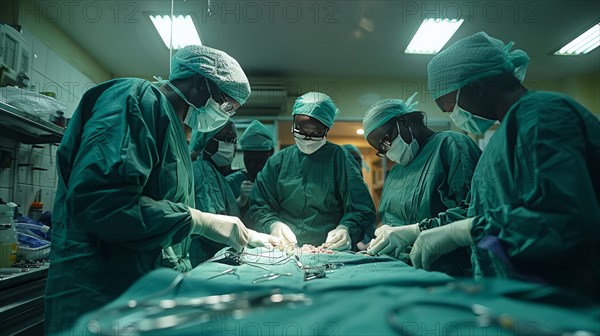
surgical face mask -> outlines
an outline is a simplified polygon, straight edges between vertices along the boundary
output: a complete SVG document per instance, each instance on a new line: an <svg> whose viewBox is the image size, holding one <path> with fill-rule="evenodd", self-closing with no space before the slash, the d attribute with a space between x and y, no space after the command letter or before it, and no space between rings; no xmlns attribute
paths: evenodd
<svg viewBox="0 0 600 336"><path fill-rule="evenodd" d="M195 129L201 132L209 132L217 129L225 124L229 119L229 114L221 110L220 106L211 96L203 107L197 107L190 102L180 90L169 82L165 83L189 105L188 110L184 119L184 123L193 129Z"/></svg>
<svg viewBox="0 0 600 336"><path fill-rule="evenodd" d="M221 111L220 106L211 96L203 108L195 109L191 109L194 111L191 113L190 120L194 123L195 120L195 124L194 127L188 124L191 128L195 128L199 131L204 132L210 132L217 129L226 124L229 119L229 115L225 112ZM188 111L188 115L190 115L190 108Z"/></svg>
<svg viewBox="0 0 600 336"><path fill-rule="evenodd" d="M407 165L409 163L413 160L417 153L419 149L418 143L414 137L410 125L408 128L411 135L412 140L410 144L407 144L402 138L400 134L400 129L397 123L398 131L398 135L391 145L386 155L389 159L403 166Z"/></svg>
<svg viewBox="0 0 600 336"><path fill-rule="evenodd" d="M235 144L228 144L223 141L218 141L218 149L216 153L211 156L213 161L218 167L227 166L231 164L234 158L235 154Z"/></svg>
<svg viewBox="0 0 600 336"><path fill-rule="evenodd" d="M309 155L315 152L323 146L326 142L326 138L317 141L311 140L302 139L294 138L295 141L300 151L308 155Z"/></svg>
<svg viewBox="0 0 600 336"><path fill-rule="evenodd" d="M478 135L482 135L497 121L488 119L475 115L468 111L463 109L458 105L459 95L460 91L458 91L456 99L456 104L452 112L449 116L450 118L456 126L466 131Z"/></svg>

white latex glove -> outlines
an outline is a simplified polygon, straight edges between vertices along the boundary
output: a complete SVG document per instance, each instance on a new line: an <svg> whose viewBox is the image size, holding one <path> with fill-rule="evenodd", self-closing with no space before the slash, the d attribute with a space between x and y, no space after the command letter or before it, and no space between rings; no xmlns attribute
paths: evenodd
<svg viewBox="0 0 600 336"><path fill-rule="evenodd" d="M163 250L163 258L169 259L172 263L177 264L178 259L179 259L176 255L172 247L170 246L164 249Z"/></svg>
<svg viewBox="0 0 600 336"><path fill-rule="evenodd" d="M251 181L244 181L241 185L240 191L240 195L237 199L238 205L241 207L245 206L248 202L249 196L252 190L253 184Z"/></svg>
<svg viewBox="0 0 600 336"><path fill-rule="evenodd" d="M224 244L232 247L237 251L241 251L248 243L250 236L250 232L241 221L239 218L231 216L220 215L208 213L204 213L196 209L190 208L190 210L192 217L192 227L191 234L198 234L216 242Z"/></svg>
<svg viewBox="0 0 600 336"><path fill-rule="evenodd" d="M278 221L271 224L271 235L272 235L280 239L282 244L287 247L292 246L297 246L297 239L295 235L292 231L290 227L282 222Z"/></svg>
<svg viewBox="0 0 600 336"><path fill-rule="evenodd" d="M351 246L351 238L348 231L347 227L339 224L336 228L328 233L325 245L329 248L333 250L341 251L350 250Z"/></svg>
<svg viewBox="0 0 600 336"><path fill-rule="evenodd" d="M412 245L419 236L421 232L418 224L414 224L410 225L407 225L395 227L384 225L378 228L375 232L376 238L371 241L367 250L367 253L373 255L382 255L386 254L398 259L400 257L401 253L405 251L406 247Z"/></svg>
<svg viewBox="0 0 600 336"><path fill-rule="evenodd" d="M268 249L268 250L272 250L275 246L281 246L281 240L275 236L269 235L252 230L248 229L250 236L248 246L253 247L264 247Z"/></svg>
<svg viewBox="0 0 600 336"><path fill-rule="evenodd" d="M455 250L460 247L473 245L473 241L470 232L473 218L468 218L463 220L458 221L439 227L423 231L415 242L410 254L410 257L414 267L429 270L431 266L438 258Z"/></svg>

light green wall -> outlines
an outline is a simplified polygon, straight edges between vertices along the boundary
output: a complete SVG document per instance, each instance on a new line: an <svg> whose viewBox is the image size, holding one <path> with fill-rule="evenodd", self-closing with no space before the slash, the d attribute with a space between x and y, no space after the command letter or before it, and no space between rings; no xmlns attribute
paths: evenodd
<svg viewBox="0 0 600 336"><path fill-rule="evenodd" d="M297 97L294 93L302 94L312 91L319 91L330 95L340 110L340 119L361 120L368 108L374 101L365 98L372 94L375 99L395 98L406 99L415 91L420 92L416 98L419 103L419 109L427 112L429 120L448 120L448 115L441 112L427 91L426 81L417 79L388 79L366 78L357 79L347 78L331 78L297 77L284 80L289 95L288 102L288 108L284 115L290 115L294 101ZM570 77L559 80L549 81L542 81L528 80L523 84L530 89L552 91L564 93L572 97L590 110L593 114L600 115L600 73L590 74Z"/></svg>
<svg viewBox="0 0 600 336"><path fill-rule="evenodd" d="M20 23L23 27L56 53L93 81L99 83L113 78L112 74L104 68L89 54L85 51L64 33L59 27L45 19L41 14L34 9L40 6L28 0L23 0L20 5Z"/></svg>
<svg viewBox="0 0 600 336"><path fill-rule="evenodd" d="M559 82L563 92L571 96L595 114L600 116L600 72L597 73L565 79Z"/></svg>

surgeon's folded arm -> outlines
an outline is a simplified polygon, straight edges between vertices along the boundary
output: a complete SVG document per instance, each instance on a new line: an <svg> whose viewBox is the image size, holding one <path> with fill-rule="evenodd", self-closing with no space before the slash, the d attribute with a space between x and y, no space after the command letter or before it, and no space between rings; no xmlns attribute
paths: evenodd
<svg viewBox="0 0 600 336"><path fill-rule="evenodd" d="M149 250L173 245L180 242L190 234L192 220L187 205L166 200L157 200L142 195L146 181L152 170L152 160L140 160L139 155L130 150L125 158L117 164L109 164L98 151L102 150L99 144L93 144L89 149L83 152L77 164L73 166L72 176L65 199L67 212L71 221L84 232L92 234L105 241L125 245L129 248L139 250Z"/></svg>
<svg viewBox="0 0 600 336"><path fill-rule="evenodd" d="M427 218L420 221L419 225L423 230L438 227L452 223L457 221L462 220L467 218L468 208L468 204L462 202L456 207L448 209L444 212L439 213L437 217Z"/></svg>
<svg viewBox="0 0 600 336"><path fill-rule="evenodd" d="M521 191L522 199L519 203L501 205L475 218L471 232L475 244L487 235L496 236L503 242L509 256L530 260L548 259L578 247L585 241L590 242L600 235L600 226L597 221L600 216L600 208L597 203L597 196L587 163L588 162L586 140L581 130L580 120L564 113L564 111L550 109L540 114L539 120L526 130L519 130L519 137L527 140L519 150L520 158L515 160L516 169L521 172L529 172L527 164L535 164L535 172L531 172L529 188Z"/></svg>
<svg viewBox="0 0 600 336"><path fill-rule="evenodd" d="M124 192L124 188L118 188L114 190L98 190L88 195L79 193L67 198L69 213L73 220L83 231L98 236L101 240L125 245L129 248L140 250L150 250L165 246L170 246L180 242L190 233L192 220L186 205L165 200L157 201L145 196L133 195L128 195Z"/></svg>

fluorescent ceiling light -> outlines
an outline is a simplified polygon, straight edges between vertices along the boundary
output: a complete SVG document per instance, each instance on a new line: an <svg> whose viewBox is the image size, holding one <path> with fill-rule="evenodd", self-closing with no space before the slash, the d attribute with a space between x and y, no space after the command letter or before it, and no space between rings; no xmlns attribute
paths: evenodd
<svg viewBox="0 0 600 336"><path fill-rule="evenodd" d="M159 16L161 15L153 16L151 14L150 18L161 37L167 48L171 48L171 26L173 29L173 46L172 44L173 49L179 49L189 45L201 45L201 41L192 19L190 15L182 16L174 16L174 21L172 26L171 23L171 18L169 15Z"/></svg>
<svg viewBox="0 0 600 336"><path fill-rule="evenodd" d="M455 33L464 21L463 19L458 20L454 19L424 19L405 51L408 54L434 54L438 53Z"/></svg>
<svg viewBox="0 0 600 336"><path fill-rule="evenodd" d="M576 38L554 53L556 55L577 55L586 54L596 48L600 45L600 23L598 23Z"/></svg>
<svg viewBox="0 0 600 336"><path fill-rule="evenodd" d="M363 135L364 133L364 129L357 129L356 132L358 135Z"/></svg>

